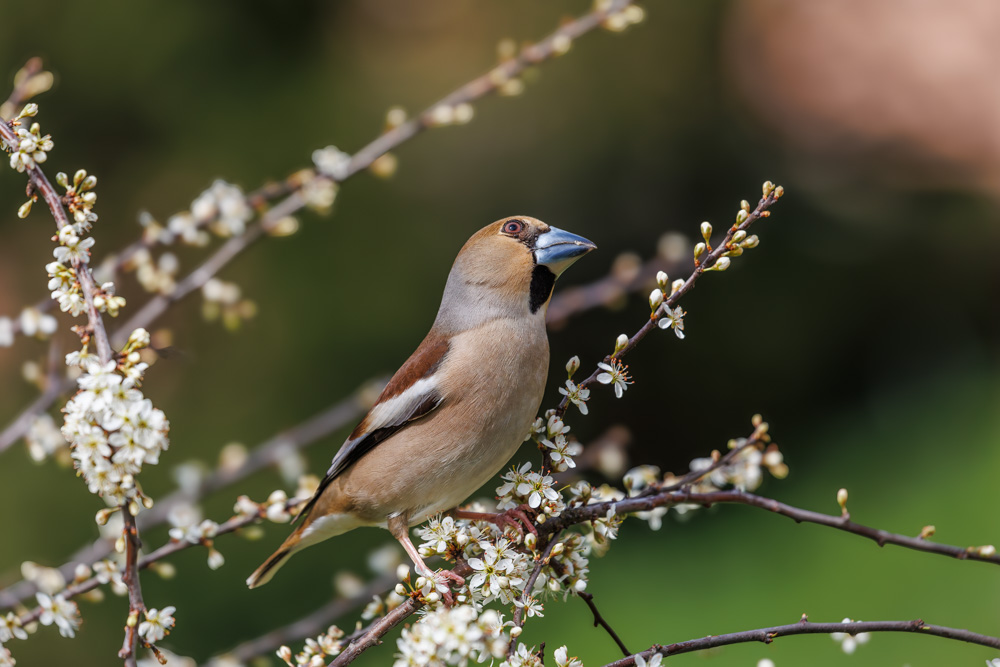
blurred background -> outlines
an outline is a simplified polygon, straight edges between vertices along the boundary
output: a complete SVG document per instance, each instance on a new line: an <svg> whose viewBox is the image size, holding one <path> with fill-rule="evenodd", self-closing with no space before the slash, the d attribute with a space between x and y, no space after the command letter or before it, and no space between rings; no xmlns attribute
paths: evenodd
<svg viewBox="0 0 1000 667"><path fill-rule="evenodd" d="M630 430L629 460L683 473L690 460L750 432L750 415L763 413L792 470L786 481L768 480L760 492L806 508L836 513L835 491L847 487L854 520L911 536L933 523L940 541L964 546L1000 542L995 486L1000 468L1000 261L1000 79L999 5L992 0L829 0L648 3L646 21L622 34L597 31L525 78L525 94L477 102L473 122L426 133L398 149L399 171L388 181L363 173L343 186L331 217L305 212L297 235L260 241L221 274L257 304L258 314L234 333L204 320L196 293L158 323L172 331L176 352L150 368L144 390L171 420L171 449L142 479L154 499L175 488L170 467L194 459L213 467L226 443L253 445L348 395L366 379L398 368L430 327L452 258L471 233L500 216L527 213L595 240L600 249L563 276L556 291L604 277L623 252L650 259L667 231L694 236L702 219L728 227L743 198L756 202L764 179L784 185L788 194L756 229L761 245L738 259L727 273L707 275L685 301L687 339L661 333L648 338L628 359L635 382L620 401L606 388L594 389L589 417L571 413L572 432L585 443L618 423ZM416 112L496 63L498 42L536 40L591 5L582 1L367 0L295 2L60 3L36 0L6 6L0 66L6 85L29 57L40 56L57 77L37 119L56 141L46 171L86 169L99 177L95 259L138 238L141 210L161 220L184 208L217 177L251 189L309 165L312 150L332 143L351 153L379 134L392 104ZM817 621L911 619L1000 633L1000 578L991 566L920 554L740 507L718 507L678 521L672 513L658 533L633 519L607 556L592 561L590 592L631 649L794 621L804 612ZM149 606L177 605L177 628L162 646L199 661L306 614L333 597L332 576L343 568L368 578L364 554L390 538L376 530L360 530L301 553L270 586L250 592L243 579L284 537L288 528L267 523L263 539L220 538L226 566L210 572L202 548L177 555L175 580L143 575ZM98 534L92 517L103 503L54 461L34 465L21 444L0 458L0 586L15 582L24 559L55 566ZM828 636L799 637L672 658L677 665L752 665L766 656L779 665L980 665L997 652L933 638L879 634L848 658ZM25 178L8 170L0 181L0 313L12 316L44 295L52 224L43 208L19 221ZM126 603L112 596L101 604L80 603L84 624L76 640L62 639L52 627L10 647L21 665L115 665ZM645 291L574 318L551 334L553 405L564 361L576 353L589 367L648 316ZM545 618L528 624L522 641L568 647L591 667L615 659L617 650L580 601L549 602ZM38 392L19 378L25 361L44 362L47 344L25 338L0 353L0 421L6 425ZM239 493L260 500L285 481L271 469L211 497L205 515L222 521ZM349 428L307 449L308 469L321 475ZM357 664L390 664L395 636ZM130 276L119 283L132 311L146 298ZM180 251L182 267L191 268L204 251ZM143 536L151 546L167 539L163 526Z"/></svg>

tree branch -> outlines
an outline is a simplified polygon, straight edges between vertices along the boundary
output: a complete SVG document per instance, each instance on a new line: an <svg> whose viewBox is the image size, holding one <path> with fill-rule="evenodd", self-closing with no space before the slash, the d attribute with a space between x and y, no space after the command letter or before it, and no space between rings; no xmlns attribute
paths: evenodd
<svg viewBox="0 0 1000 667"><path fill-rule="evenodd" d="M845 633L853 635L868 632L899 632L929 635L1000 649L1000 638L974 633L966 630L926 624L921 620L835 623L811 623L804 617L799 623L713 636L666 645L656 645L640 653L609 663L604 667L633 667L636 663L636 655L648 660L654 655L660 654L666 657L740 643L759 642L770 644L775 638L795 635Z"/></svg>
<svg viewBox="0 0 1000 667"><path fill-rule="evenodd" d="M934 542L921 538L892 533L850 521L849 516L834 516L797 508L772 499L741 491L734 490L700 493L678 490L628 498L618 501L597 503L581 507L567 509L557 517L538 526L539 534L551 533L573 525L596 519L605 515L613 508L616 514L625 515L658 507L687 503L708 507L720 503L732 503L752 506L791 518L798 523L814 523L858 535L874 541L880 546L891 544L919 551L952 557L961 560L976 560L1000 565L1000 554L986 552L982 554L978 547L961 547Z"/></svg>

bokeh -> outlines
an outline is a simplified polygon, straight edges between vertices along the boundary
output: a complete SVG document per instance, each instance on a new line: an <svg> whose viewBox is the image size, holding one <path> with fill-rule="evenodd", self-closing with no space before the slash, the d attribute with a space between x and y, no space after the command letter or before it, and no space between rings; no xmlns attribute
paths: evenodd
<svg viewBox="0 0 1000 667"><path fill-rule="evenodd" d="M171 466L194 459L213 465L225 443L254 444L334 403L371 377L392 372L419 342L433 318L451 260L470 233L502 215L527 213L590 238L600 247L563 277L556 290L605 276L622 252L650 258L667 231L695 237L700 220L728 227L743 198L755 201L766 178L786 186L787 195L757 230L762 242L723 274L707 275L685 302L687 339L652 335L628 359L635 382L621 399L597 387L588 417L571 414L572 431L584 443L618 423L630 430L629 460L683 473L690 460L750 432L750 415L763 413L792 470L786 481L768 480L761 492L793 504L835 514L837 488L848 487L852 516L863 523L910 535L935 524L939 540L961 546L1000 542L995 486L1000 466L1000 261L1000 89L994 1L648 2L646 21L622 34L597 31L527 77L525 94L477 102L472 123L428 132L398 149L399 170L389 181L363 173L343 186L331 217L304 213L299 233L258 243L222 274L257 304L259 313L234 333L203 319L197 294L174 308L158 325L172 330L175 352L151 367L144 390L171 420L171 449L143 480L154 499L172 490ZM312 150L331 144L353 152L379 133L392 104L415 112L495 64L500 39L533 40L590 6L587 2L428 0L65 3L34 0L5 6L0 64L6 83L29 57L40 55L56 74L55 88L40 98L42 127L56 139L47 171L86 169L100 178L96 258L137 238L141 210L165 220L219 177L252 189L308 165ZM1000 580L993 567L907 551L741 507L719 507L666 521L660 532L630 520L608 555L592 563L591 592L630 648L810 619L911 619L1000 633ZM267 587L250 592L242 581L287 533L269 523L261 540L219 539L226 566L212 573L200 548L177 556L177 578L142 577L150 606L177 605L178 626L163 646L199 661L305 614L332 598L332 575L343 568L368 577L364 555L389 535L364 529L303 552ZM65 467L33 464L20 445L0 458L0 586L17 580L22 560L55 566L98 533L92 517L102 505ZM766 656L780 666L981 664L997 652L933 638L880 634L848 658L829 637L799 637L670 659L672 664L749 665ZM19 221L24 178L9 170L0 180L0 315L43 297L53 226L42 208ZM51 627L11 647L20 665L115 665L126 604L113 596L99 604L80 603L85 623L77 639L62 639ZM554 403L562 363L574 353L590 365L649 316L644 292L576 317L551 335L553 380L546 404ZM617 651L581 602L548 603L545 618L529 624L521 640L568 647L592 666L613 660ZM0 353L0 419L5 423L36 396L20 376L24 361L45 361L46 343L26 339ZM242 492L259 499L285 482L271 469L209 499L205 515L222 520ZM346 433L307 449L309 470L322 473ZM390 664L391 640L358 664ZM121 286L133 309L143 294L129 277ZM150 546L167 539L163 527L143 536ZM190 268L200 253L186 250L180 258Z"/></svg>

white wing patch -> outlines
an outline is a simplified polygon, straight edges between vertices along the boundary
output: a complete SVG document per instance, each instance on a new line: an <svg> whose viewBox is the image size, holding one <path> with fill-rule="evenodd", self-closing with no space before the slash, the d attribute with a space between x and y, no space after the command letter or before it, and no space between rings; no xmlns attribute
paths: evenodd
<svg viewBox="0 0 1000 667"><path fill-rule="evenodd" d="M398 425L407 421L413 416L418 407L430 398L437 395L438 384L434 376L420 379L400 394L373 407L369 414L370 422L368 426L369 432L382 428Z"/></svg>

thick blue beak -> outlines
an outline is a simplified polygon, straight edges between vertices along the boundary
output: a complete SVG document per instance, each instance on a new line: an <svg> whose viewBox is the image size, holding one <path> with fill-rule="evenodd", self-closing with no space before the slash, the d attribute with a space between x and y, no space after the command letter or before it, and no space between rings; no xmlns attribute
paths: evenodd
<svg viewBox="0 0 1000 667"><path fill-rule="evenodd" d="M597 248L595 244L584 238L554 227L550 226L549 230L537 237L534 247L535 264L547 266L557 277L567 268L585 254Z"/></svg>

